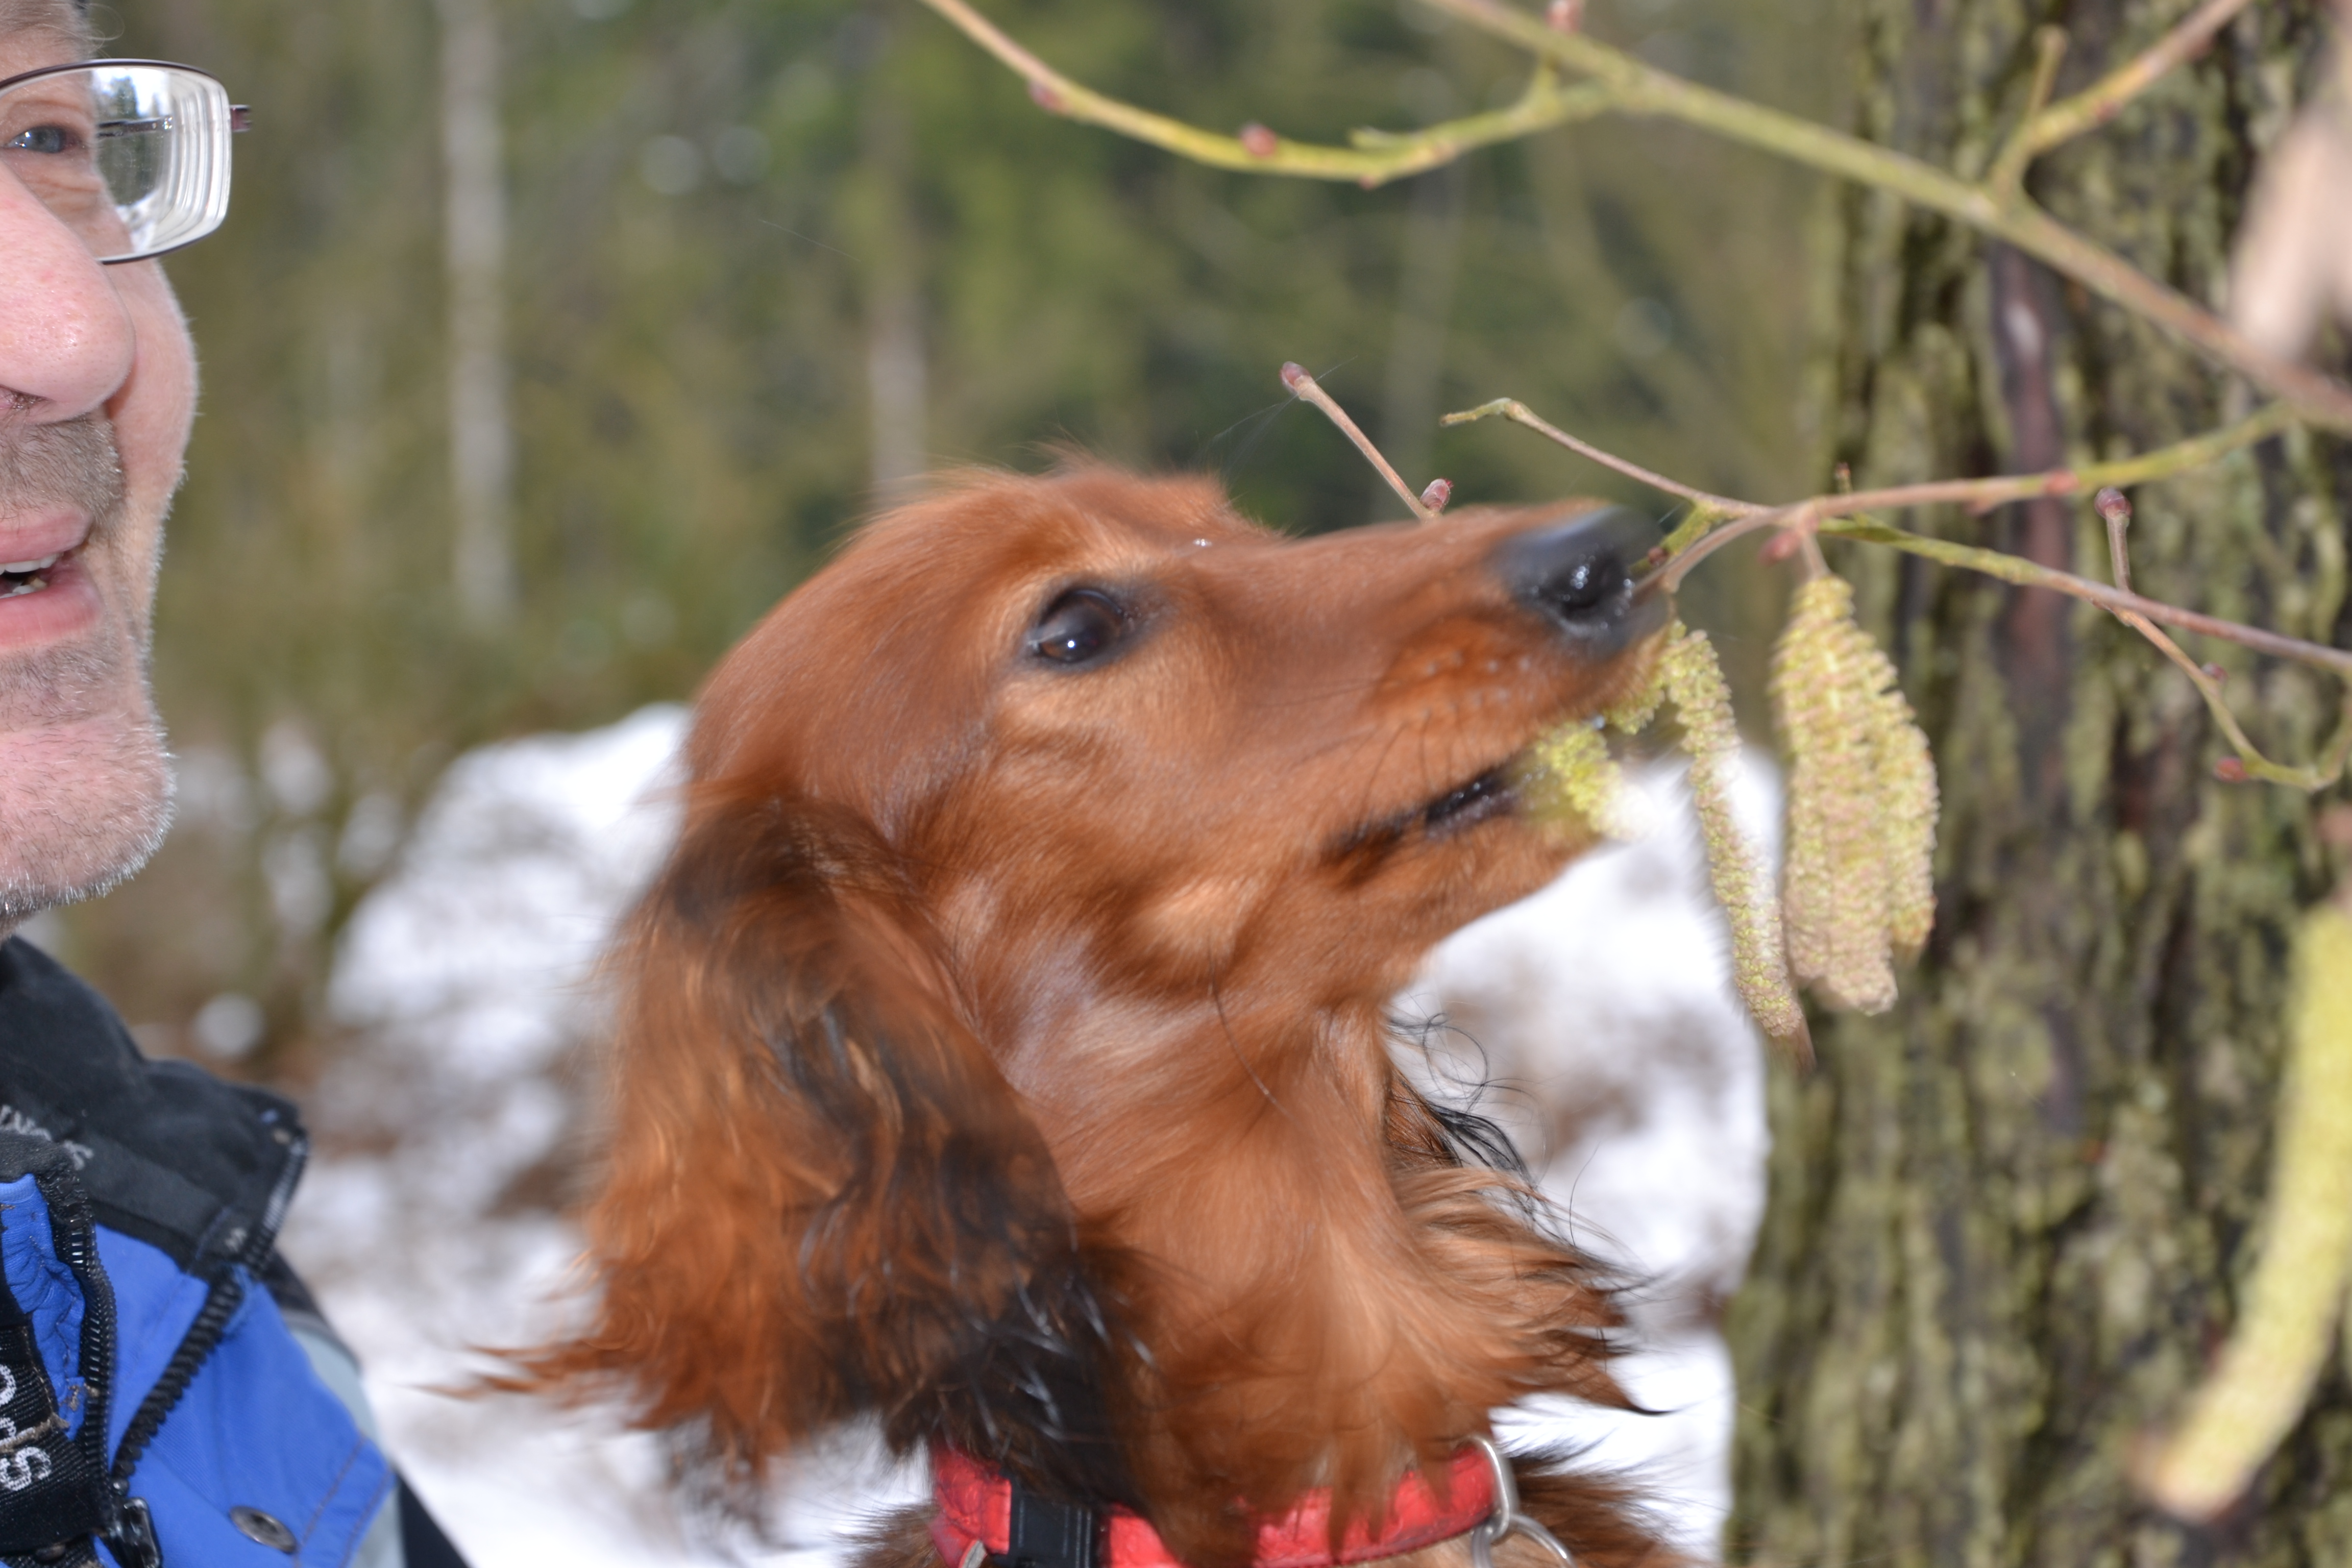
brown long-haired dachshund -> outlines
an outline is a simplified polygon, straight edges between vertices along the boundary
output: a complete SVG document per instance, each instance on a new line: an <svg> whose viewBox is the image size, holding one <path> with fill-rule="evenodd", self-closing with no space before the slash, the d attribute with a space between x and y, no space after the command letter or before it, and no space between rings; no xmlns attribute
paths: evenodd
<svg viewBox="0 0 2352 1568"><path fill-rule="evenodd" d="M1593 1565L1664 1559L1618 1485L1482 1447L1493 1408L1543 1391L1623 1405L1605 1365L1616 1316L1596 1271L1540 1226L1533 1197L1467 1119L1424 1102L1391 1066L1387 1000L1439 938L1549 880L1584 841L1523 811L1514 770L1536 738L1598 712L1642 678L1665 609L1640 581L1651 530L1593 504L1468 513L1295 542L1239 517L1209 480L1139 479L1091 467L1047 478L967 476L872 524L728 658L699 701L684 834L615 954L620 991L609 1168L587 1217L595 1312L579 1337L529 1360L539 1385L622 1393L644 1425L678 1431L716 1473L750 1485L783 1449L862 1414L934 1459L936 1498L876 1537L872 1563L1040 1568L1291 1568L1380 1557L1547 1564L1565 1549Z"/></svg>

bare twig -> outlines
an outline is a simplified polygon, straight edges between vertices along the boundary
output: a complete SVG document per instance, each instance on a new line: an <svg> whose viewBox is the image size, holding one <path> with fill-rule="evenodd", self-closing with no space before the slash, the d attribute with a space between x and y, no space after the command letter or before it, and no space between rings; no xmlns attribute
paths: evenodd
<svg viewBox="0 0 2352 1568"><path fill-rule="evenodd" d="M2129 500L2119 489L2111 486L2101 489L2095 497L2094 506L2106 526L2112 578L2117 587L2129 591L2131 587L2126 537L2133 510Z"/></svg>
<svg viewBox="0 0 2352 1568"><path fill-rule="evenodd" d="M923 0L1027 81L1033 99L1052 112L1109 129L1211 166L1375 184L1451 162L1471 149L1612 110L1673 118L1826 172L1895 194L2007 241L2108 300L2149 320L2294 407L2306 423L2352 434L2352 387L2262 348L2210 311L2012 193L1967 180L1903 153L1666 73L1577 30L1561 30L1497 0L1422 0L1585 80L1561 87L1554 72L1538 71L1517 105L1405 135L1360 131L1349 149L1293 142L1255 124L1241 137L1212 132L1098 93L1056 72L973 10L968 0ZM2103 84L2036 115L2024 155L2073 134L2071 116L2096 123L2198 47L2247 0L2210 0L2190 21Z"/></svg>
<svg viewBox="0 0 2352 1568"><path fill-rule="evenodd" d="M1738 515L1762 509L1683 485L1583 441L1545 421L1520 401L1503 397L1468 410L1446 414L1440 418L1440 426L1452 426L1499 416L1536 430L1559 444L1591 460L1654 488L1712 509L1721 515Z"/></svg>
<svg viewBox="0 0 2352 1568"><path fill-rule="evenodd" d="M2185 472L2284 431L2294 423L2294 411L2286 404L2271 404L2232 425L2136 458L2035 474L1933 482L1854 492L1849 473L1842 471L1839 491L1781 506L1769 507L1705 491L1675 481L1559 429L1514 399L1504 398L1440 418L1444 426L1497 416L1507 417L1614 471L1694 503L1694 510L1666 543L1669 590L1708 554L1748 534L1772 527L1814 528L1823 520L1870 511L1934 504L1961 504L1979 511L2014 500L2074 494L2086 489L2142 483Z"/></svg>
<svg viewBox="0 0 2352 1568"><path fill-rule="evenodd" d="M1560 34L1498 0L1422 0L1428 5L1612 88L1626 113L1665 115L1900 196L1995 236L2171 332L2287 402L2306 422L2352 434L2352 387L2260 348L2210 311L2131 266L2126 260L2021 199L2003 204L1992 191L1905 154L1665 73L1581 34Z"/></svg>
<svg viewBox="0 0 2352 1568"><path fill-rule="evenodd" d="M1822 521L1821 533L1885 544L1913 554L1981 573L2022 586L2052 589L2114 611L2132 611L2166 625L2232 642L2267 655L2326 669L2352 679L2352 653L2188 610L1995 551L1924 537L1868 519L1844 519Z"/></svg>
<svg viewBox="0 0 2352 1568"><path fill-rule="evenodd" d="M2085 90L2034 114L2019 135L2021 165L2040 153L2109 122L2123 106L2164 76L2201 51L2220 30L2251 4L2252 0L2209 0L2150 47Z"/></svg>
<svg viewBox="0 0 2352 1568"><path fill-rule="evenodd" d="M1282 381L1294 394L1321 410L1361 452L1416 517L1427 521L1437 516L1436 510L1412 489L1353 420L1304 368L1294 363L1286 363L1281 369ZM1445 499L1450 499L1451 484L1446 486Z"/></svg>
<svg viewBox="0 0 2352 1568"><path fill-rule="evenodd" d="M2064 30L2055 26L2044 26L2034 32L2036 60L2026 104L2015 131L1990 164L1984 181L1999 200L2010 201L2021 190L2023 175L2036 151L2031 138L2048 103L2069 40Z"/></svg>
<svg viewBox="0 0 2352 1568"><path fill-rule="evenodd" d="M1613 94L1593 83L1561 86L1555 68L1538 70L1519 100L1501 109L1444 122L1408 134L1357 130L1349 148L1294 141L1255 124L1239 136L1213 132L1098 93L1055 70L961 0L923 1L1023 79L1034 100L1048 111L1079 122L1096 124L1209 166L1355 183L1370 188L1451 163L1471 150L1597 116L1613 108Z"/></svg>
<svg viewBox="0 0 2352 1568"><path fill-rule="evenodd" d="M2248 738L2226 703L2219 672L2198 663L2145 616L2131 610L2116 609L2117 617L2156 647L2187 676L2232 744L2238 762L2235 778L2258 778L2313 792L2325 787L2342 774L2343 758L2337 755L2330 765L2295 767L2271 762ZM2110 487L2100 489L2093 503L2107 528L2111 565L2116 586L2128 592L2130 584L2126 536L2134 509L2122 490Z"/></svg>
<svg viewBox="0 0 2352 1568"><path fill-rule="evenodd" d="M1673 481L1557 429L1513 400L1502 399L1446 418L1445 424L1501 414L1605 466L1694 502L1727 522L1707 527L1671 554L1664 586L1674 588L1694 565L1737 538L1771 528L1791 529L1877 543L2027 587L2046 588L2124 614L2239 644L2263 654L2316 667L2352 680L2352 653L2191 611L2004 552L1923 536L1857 514L1868 510L1935 503L1994 504L2037 496L2071 494L2087 487L2141 483L2182 473L2271 436L2293 422L2291 411L2274 404L2233 425L2137 458L2041 474L1940 482L1818 496L1776 508L1719 496ZM2276 770L2294 776L2279 780L2309 787L2303 771Z"/></svg>
<svg viewBox="0 0 2352 1568"><path fill-rule="evenodd" d="M2131 458L2026 475L1933 482L1814 498L1824 505L1822 516L1852 515L1864 511L1933 504L1961 504L1979 512L2016 500L2073 494L2100 487L2139 484L2187 472L2285 430L2295 423L2294 410L2284 404L2273 404L2230 426Z"/></svg>

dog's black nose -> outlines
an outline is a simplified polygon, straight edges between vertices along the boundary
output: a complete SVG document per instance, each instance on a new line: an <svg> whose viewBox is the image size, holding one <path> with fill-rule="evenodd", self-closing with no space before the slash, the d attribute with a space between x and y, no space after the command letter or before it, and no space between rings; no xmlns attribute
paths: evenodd
<svg viewBox="0 0 2352 1568"><path fill-rule="evenodd" d="M1509 539L1497 551L1496 565L1515 596L1541 614L1594 657L1607 657L1663 625L1667 611L1663 596L1643 592L1638 572L1656 538L1656 527L1628 510L1613 507L1579 516L1567 522Z"/></svg>

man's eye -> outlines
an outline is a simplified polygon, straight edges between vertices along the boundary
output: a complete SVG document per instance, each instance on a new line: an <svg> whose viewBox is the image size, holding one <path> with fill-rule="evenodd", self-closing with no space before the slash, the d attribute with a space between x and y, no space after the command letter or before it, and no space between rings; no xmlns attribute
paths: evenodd
<svg viewBox="0 0 2352 1568"><path fill-rule="evenodd" d="M1066 666L1083 665L1099 658L1122 640L1129 627L1128 616L1118 602L1098 589L1084 588L1071 590L1055 599L1035 623L1028 640L1029 649L1040 658Z"/></svg>
<svg viewBox="0 0 2352 1568"><path fill-rule="evenodd" d="M77 140L67 128L54 125L32 127L17 134L5 144L8 149L50 154L61 153L73 150Z"/></svg>

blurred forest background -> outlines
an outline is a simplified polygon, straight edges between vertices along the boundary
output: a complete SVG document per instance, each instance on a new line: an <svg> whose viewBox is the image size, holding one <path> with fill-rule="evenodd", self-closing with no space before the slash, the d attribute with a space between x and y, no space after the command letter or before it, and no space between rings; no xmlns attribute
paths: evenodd
<svg viewBox="0 0 2352 1568"><path fill-rule="evenodd" d="M204 407L170 534L155 646L156 683L181 769L180 823L152 868L121 892L54 919L42 933L120 1004L149 1047L299 1081L331 1042L323 984L341 921L395 858L416 808L451 758L490 738L605 723L653 699L677 699L894 485L933 464L1043 465L1067 446L1132 465L1216 471L1251 512L1293 531L1343 527L1397 509L1318 416L1282 398L1276 367L1297 358L1359 413L1415 482L1444 472L1465 502L1600 493L1655 503L1522 432L1491 425L1440 434L1437 413L1508 394L1591 438L1721 492L1786 496L1818 483L1825 448L1807 422L1808 236L1826 215L1821 181L1672 125L1618 120L1568 129L1379 191L1223 174L1036 112L1014 79L910 0L125 0L98 14L113 52L201 64L255 108L226 229L168 262L204 353ZM1334 141L1356 124L1408 129L1518 90L1521 62L1402 0L1003 0L992 12L1054 63L1097 87L1195 121ZM1832 1L1764 8L1727 0L1596 0L1587 26L1666 68L1812 117L1838 118ZM1694 608L1761 658L1762 606L1703 599L1753 574L1715 572Z"/></svg>

